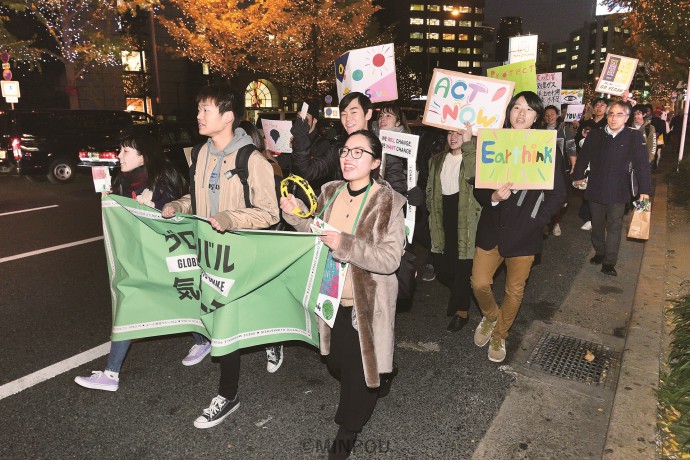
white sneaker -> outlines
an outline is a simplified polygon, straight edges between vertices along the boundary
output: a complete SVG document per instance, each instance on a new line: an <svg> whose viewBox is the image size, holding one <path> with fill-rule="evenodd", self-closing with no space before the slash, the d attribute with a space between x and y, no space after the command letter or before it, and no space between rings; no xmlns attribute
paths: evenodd
<svg viewBox="0 0 690 460"><path fill-rule="evenodd" d="M582 230L590 231L592 228L592 226L591 221L586 221L581 227Z"/></svg>
<svg viewBox="0 0 690 460"><path fill-rule="evenodd" d="M474 342L477 346L482 347L488 343L491 338L492 333L497 323L497 320L493 321L494 322L490 321L484 316L481 321L477 327L474 334Z"/></svg>
<svg viewBox="0 0 690 460"><path fill-rule="evenodd" d="M561 236L561 229L559 223L555 224L553 228L552 233L555 236Z"/></svg>
<svg viewBox="0 0 690 460"><path fill-rule="evenodd" d="M267 371L270 373L274 373L281 367L283 360L283 345L277 345L273 346L266 347L267 359Z"/></svg>
<svg viewBox="0 0 690 460"><path fill-rule="evenodd" d="M506 356L506 347L505 340L494 337L491 337L490 344L488 351L488 359L493 362L497 362L498 363L503 362Z"/></svg>

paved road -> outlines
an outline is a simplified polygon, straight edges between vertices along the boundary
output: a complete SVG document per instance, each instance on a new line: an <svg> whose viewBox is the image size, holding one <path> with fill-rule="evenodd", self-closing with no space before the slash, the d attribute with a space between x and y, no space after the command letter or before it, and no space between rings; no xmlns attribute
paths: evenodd
<svg viewBox="0 0 690 460"><path fill-rule="evenodd" d="M193 342L189 335L143 340L134 344L123 367L119 392L113 393L85 390L73 383L74 377L105 367L105 356L0 400L0 458L280 458L323 458L327 443L337 430L333 420L337 398L337 382L331 377L315 349L296 343L287 345L284 366L275 374L266 373L264 350L250 349L244 354L240 387L241 409L213 430L196 430L191 424L214 395L219 373L217 364L209 360L189 369L179 363ZM0 386L109 341L110 307L103 243L97 241L8 261L1 259L41 249L101 236L99 200L88 177L80 175L75 183L63 186L29 182L22 178L0 176ZM470 327L453 335L445 331L447 290L435 280L420 284L412 307L398 313L396 361L401 369L390 395L380 401L352 458L469 458L488 429L512 383L511 376L486 358L486 349L479 349L472 344L472 332L480 316L474 307ZM572 208L564 217L562 238L548 237L541 263L533 269L522 308L509 339L507 365L532 321L550 319L570 290L572 281L585 263L589 249L588 233L578 229L581 223ZM438 344L438 351L418 351L419 342ZM13 214L4 213L51 205L58 207Z"/></svg>

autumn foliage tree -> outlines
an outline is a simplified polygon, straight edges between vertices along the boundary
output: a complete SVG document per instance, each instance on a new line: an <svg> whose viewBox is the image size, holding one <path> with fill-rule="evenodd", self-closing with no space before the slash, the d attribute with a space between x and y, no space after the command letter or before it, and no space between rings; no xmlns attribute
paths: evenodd
<svg viewBox="0 0 690 460"><path fill-rule="evenodd" d="M337 56L350 49L381 43L388 37L377 37L373 31L371 16L378 9L369 0L267 0L243 1L211 0L169 0L161 21L178 45L178 51L189 59L207 63L216 71L231 78L240 68L270 74L272 79L291 89L294 97L304 97L326 91L334 82L333 62Z"/></svg>

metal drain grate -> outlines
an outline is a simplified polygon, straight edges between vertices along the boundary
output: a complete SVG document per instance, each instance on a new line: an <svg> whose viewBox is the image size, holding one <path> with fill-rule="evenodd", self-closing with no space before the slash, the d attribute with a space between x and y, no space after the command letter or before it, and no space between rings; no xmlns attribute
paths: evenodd
<svg viewBox="0 0 690 460"><path fill-rule="evenodd" d="M538 343L527 360L528 368L537 369L558 377L591 385L600 385L609 390L615 384L617 374L620 367L620 353L606 345L586 341L576 338L548 332L542 335ZM588 361L584 358L588 351L594 355L593 361Z"/></svg>

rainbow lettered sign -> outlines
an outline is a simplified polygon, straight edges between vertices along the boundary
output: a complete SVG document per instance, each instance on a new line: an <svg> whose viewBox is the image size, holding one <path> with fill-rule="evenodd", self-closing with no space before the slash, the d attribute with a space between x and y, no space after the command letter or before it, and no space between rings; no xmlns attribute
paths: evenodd
<svg viewBox="0 0 690 460"><path fill-rule="evenodd" d="M478 134L475 188L497 189L502 185L509 182L513 183L512 190L553 190L556 155L556 130L480 129Z"/></svg>
<svg viewBox="0 0 690 460"><path fill-rule="evenodd" d="M434 126L448 130L455 130L464 127L468 121L472 126L472 132L476 135L478 128L502 128L505 116L505 110L513 93L514 82L505 81L435 68L430 85L423 120L424 124Z"/></svg>
<svg viewBox="0 0 690 460"><path fill-rule="evenodd" d="M335 69L336 83L339 101L350 92L360 92L367 95L373 102L389 101L398 99L394 49L393 44L387 44L348 51L335 60Z"/></svg>
<svg viewBox="0 0 690 460"><path fill-rule="evenodd" d="M515 82L514 94L524 91L528 91L537 92L537 86L536 65L535 60L532 59L487 69L487 76L493 78Z"/></svg>

